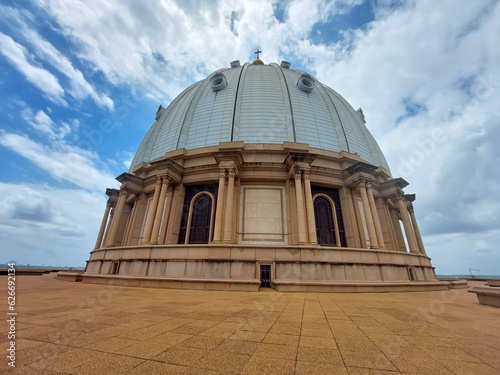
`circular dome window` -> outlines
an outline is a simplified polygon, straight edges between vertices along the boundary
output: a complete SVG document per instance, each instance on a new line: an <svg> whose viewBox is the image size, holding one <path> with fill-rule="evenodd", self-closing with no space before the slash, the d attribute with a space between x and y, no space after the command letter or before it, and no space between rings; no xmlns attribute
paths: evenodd
<svg viewBox="0 0 500 375"><path fill-rule="evenodd" d="M227 81L225 77L222 73L218 73L211 78L210 83L211 88L214 92L219 91L223 89L227 86Z"/></svg>
<svg viewBox="0 0 500 375"><path fill-rule="evenodd" d="M298 88L303 91L308 93L312 91L314 87L314 81L311 76L306 75L302 75L299 79L297 83Z"/></svg>

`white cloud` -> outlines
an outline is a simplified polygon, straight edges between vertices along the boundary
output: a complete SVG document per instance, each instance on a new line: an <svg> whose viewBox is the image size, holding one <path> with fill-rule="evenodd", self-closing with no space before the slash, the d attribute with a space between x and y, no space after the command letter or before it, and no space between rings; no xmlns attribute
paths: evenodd
<svg viewBox="0 0 500 375"><path fill-rule="evenodd" d="M23 119L35 129L41 133L47 136L52 139L62 139L71 132L71 127L67 123L63 122L61 126L57 126L54 122L45 112L41 110L34 114L30 108L25 108L21 113Z"/></svg>
<svg viewBox="0 0 500 375"><path fill-rule="evenodd" d="M266 62L277 61L284 52L293 53L298 42L305 37L316 23L326 21L331 14L343 13L361 1L309 1L299 0L287 3L285 23L280 23L274 14L275 2L267 1L230 2L162 1L137 3L129 0L108 2L105 7L99 0L39 0L40 6L54 16L64 32L78 43L80 57L89 61L113 82L145 85L156 98L172 98L194 80L202 79L209 73L223 66L228 66L230 61L238 59L244 62L254 57L251 48L260 48L264 51L263 58Z"/></svg>
<svg viewBox="0 0 500 375"><path fill-rule="evenodd" d="M10 37L0 32L0 51L18 71L22 73L26 78L30 82L47 96L47 98L56 103L65 105L67 104L63 98L64 94L64 91L56 77L46 70L34 65L28 61L29 56L25 48L16 42Z"/></svg>
<svg viewBox="0 0 500 375"><path fill-rule="evenodd" d="M52 65L68 78L69 78L70 87L67 92L74 98L78 100L82 100L90 96L98 105L108 107L111 111L113 108L113 102L111 98L105 94L99 93L88 83L80 70L74 68L70 60L63 55L51 44L42 38L35 31L28 29L24 29L22 32L24 36L28 39L29 43L35 48L35 52L39 58L48 62Z"/></svg>
<svg viewBox="0 0 500 375"><path fill-rule="evenodd" d="M437 274L445 275L456 274L469 274L469 269L475 269L473 275L498 275L498 264L500 264L500 252L497 245L500 240L500 230L496 230L486 233L467 233L445 234L438 234L427 237L426 245L426 249L431 258Z"/></svg>
<svg viewBox="0 0 500 375"><path fill-rule="evenodd" d="M62 266L85 266L85 260L89 258L89 253L93 248L99 227L105 207L105 198L102 194L76 189L57 189L44 185L23 185L0 183L0 240L2 244L0 251L0 263L14 260L23 264L28 264Z"/></svg>
<svg viewBox="0 0 500 375"><path fill-rule="evenodd" d="M37 32L28 26L29 20L33 18L29 12L5 6L0 6L0 10L4 16L3 21L10 23L12 32L21 37L32 47L32 52L39 58L47 62L68 78L70 87L68 88L67 93L77 100L82 100L90 97L99 105L113 110L113 101L106 95L102 93L98 93L86 79L81 71L75 68L69 59L65 56L50 43L39 35Z"/></svg>
<svg viewBox="0 0 500 375"><path fill-rule="evenodd" d="M4 132L0 134L0 144L8 148L29 160L43 170L47 172L57 180L70 182L80 187L93 191L103 192L107 187L114 187L118 185L111 174L107 172L103 172L96 164L98 157L95 153L83 150L69 144L62 140L53 141L47 145L35 142L25 135L21 135Z"/></svg>

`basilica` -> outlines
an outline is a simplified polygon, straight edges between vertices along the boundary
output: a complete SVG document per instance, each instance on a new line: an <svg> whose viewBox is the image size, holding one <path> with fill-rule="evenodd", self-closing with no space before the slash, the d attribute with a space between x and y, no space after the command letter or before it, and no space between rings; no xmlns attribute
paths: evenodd
<svg viewBox="0 0 500 375"><path fill-rule="evenodd" d="M117 177L121 189L107 189L108 200L99 233L81 280L90 283L119 284L125 280L128 286L251 291L269 288L286 292L367 292L435 290L453 288L453 282L437 279L425 249L414 212L415 195L405 191L409 183L400 177L393 177L383 154L367 127L363 111L354 109L341 95L306 72L293 68L289 62L266 64L259 58L252 63L233 62L187 88L166 107L160 106L154 118L154 123L140 145L128 171Z"/></svg>

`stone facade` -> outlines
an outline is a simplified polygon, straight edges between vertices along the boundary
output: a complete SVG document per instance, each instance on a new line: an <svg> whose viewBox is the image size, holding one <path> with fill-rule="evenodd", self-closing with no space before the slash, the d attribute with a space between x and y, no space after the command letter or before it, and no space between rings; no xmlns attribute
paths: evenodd
<svg viewBox="0 0 500 375"><path fill-rule="evenodd" d="M149 163L140 163L129 173L122 174L116 179L122 184L120 190L107 189L108 200L95 248L91 253L83 278L83 282L102 283L117 283L124 279L131 285L154 287L242 290L258 290L263 281L261 273L268 265L270 286L280 291L378 291L448 289L448 283L437 280L429 258L426 254L413 210L414 195L404 194L403 189L409 184L401 178L393 179L387 170L364 162L358 155L344 151L338 152L312 148L305 144L286 142L282 144L250 144L242 142L223 142L218 145L189 150L183 149L167 152L164 156Z"/></svg>

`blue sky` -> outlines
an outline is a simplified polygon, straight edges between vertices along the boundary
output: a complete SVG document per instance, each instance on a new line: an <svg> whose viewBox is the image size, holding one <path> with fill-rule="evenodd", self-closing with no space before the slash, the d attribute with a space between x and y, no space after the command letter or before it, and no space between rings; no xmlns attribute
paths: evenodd
<svg viewBox="0 0 500 375"><path fill-rule="evenodd" d="M0 39L0 156L3 168L0 178L0 261L61 266L83 266L94 243L106 203L105 188L119 186L113 178L126 171L137 147L151 125L158 105L168 105L184 88L234 60L251 61L258 47L265 63L289 60L292 66L309 72L322 82L338 91L356 108L362 107L369 127L385 154L395 178L401 176L410 183L405 192L418 195L414 206L428 252L439 274L467 273L469 268L481 269L481 273L498 274L500 267L500 202L497 195L500 190L500 106L500 47L500 1L431 0L403 1L320 0L227 2L223 1L157 1L37 0L33 1L1 2Z"/></svg>

